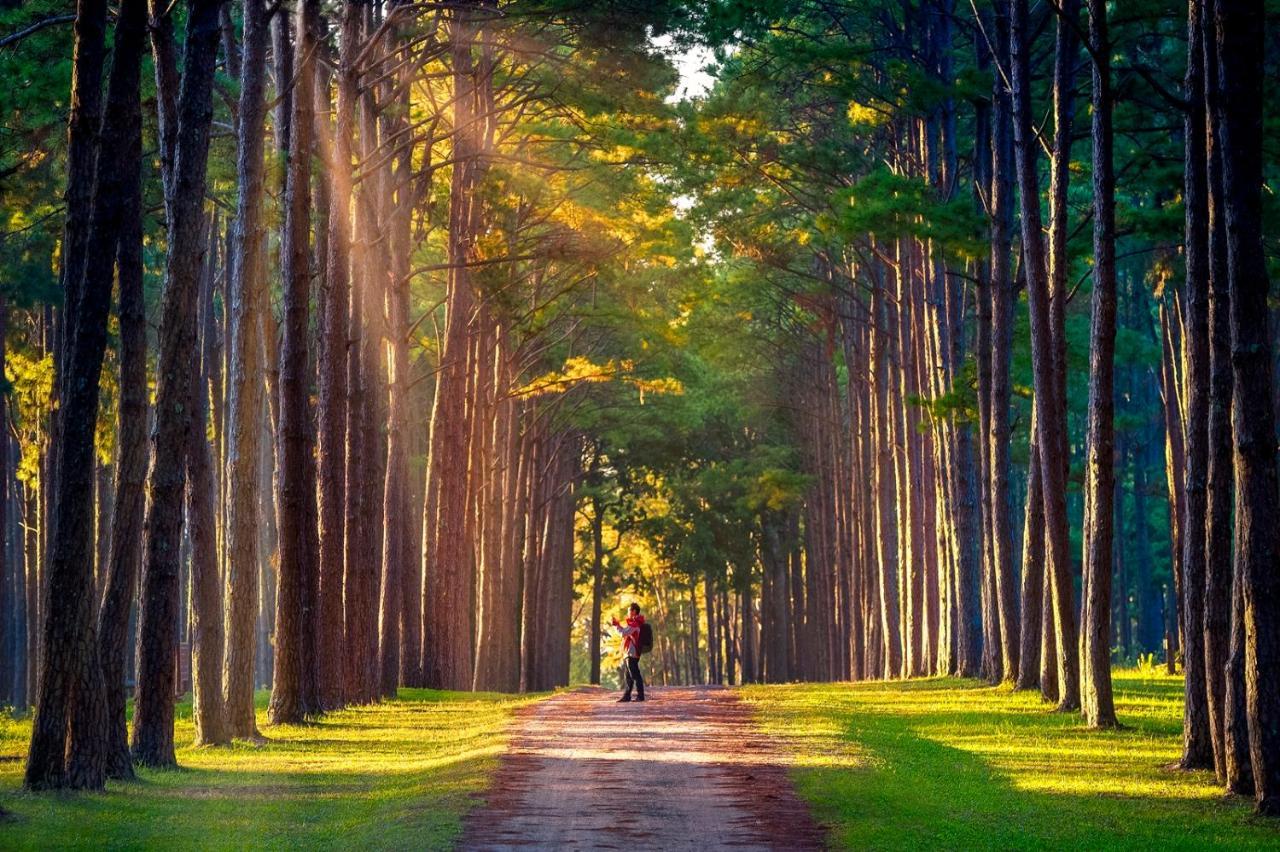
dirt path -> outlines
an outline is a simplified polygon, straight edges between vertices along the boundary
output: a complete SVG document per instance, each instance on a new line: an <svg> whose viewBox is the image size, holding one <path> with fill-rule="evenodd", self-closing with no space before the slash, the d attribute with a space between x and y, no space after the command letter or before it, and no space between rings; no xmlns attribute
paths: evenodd
<svg viewBox="0 0 1280 852"><path fill-rule="evenodd" d="M781 751L755 728L748 709L727 690L707 687L653 689L646 703L617 704L615 693L592 689L566 693L531 706L524 713L485 803L468 818L460 848L468 850L554 849L822 849L823 835L793 791Z"/></svg>

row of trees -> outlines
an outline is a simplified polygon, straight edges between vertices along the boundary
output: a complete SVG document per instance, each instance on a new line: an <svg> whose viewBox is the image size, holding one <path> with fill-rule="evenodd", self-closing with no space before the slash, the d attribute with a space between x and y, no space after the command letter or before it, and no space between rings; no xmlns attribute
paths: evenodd
<svg viewBox="0 0 1280 852"><path fill-rule="evenodd" d="M830 679L956 674L1032 689L1097 728L1117 725L1110 672L1117 650L1158 651L1186 669L1186 768L1216 768L1223 783L1274 812L1276 745L1269 740L1274 687L1273 550L1258 520L1275 499L1274 335L1269 326L1267 251L1263 244L1264 111L1271 105L1260 81L1277 58L1264 50L1261 4L1164 4L1109 22L1105 4L996 2L967 9L928 0L889 8L879 3L785 3L729 9L723 25L739 43L721 62L716 88L685 114L683 185L696 200L689 215L716 240L715 294L756 339L736 394L761 397L738 411L745 432L709 449L687 444L670 454L697 467L695 495L686 494L688 471L667 469L659 489L682 524L670 580L697 614L699 574L746 596L725 608L710 584L702 598L706 640L695 615L674 622L681 641L706 650L708 677L723 644L713 625L724 611L740 620L730 643L746 680ZM621 502L616 522L643 527L650 509ZM618 492L649 493L632 474L618 478ZM697 677L677 656L661 668ZM717 536L703 506L733 530ZM1156 550L1169 568L1162 582L1156 571Z"/></svg>
<svg viewBox="0 0 1280 852"><path fill-rule="evenodd" d="M632 405L647 388L644 363L616 358L618 299L637 297L652 259L638 251L672 241L671 213L647 172L622 173L628 139L640 126L661 124L670 66L644 49L647 20L596 7L384 4L194 0L184 6L126 1L111 19L106 2L83 0L76 8L66 145L60 157L16 157L13 180L35 194L63 175L66 203L6 246L36 273L42 260L58 270L58 287L17 291L22 339L5 348L17 406L21 488L10 495L26 533L8 538L18 570L6 570L6 695L35 704L26 786L100 788L107 777L132 777L133 765L174 766L174 704L190 680L197 744L258 737L254 687L270 683L269 723L297 723L342 706L394 695L399 685L534 691L568 683L574 506L584 437L571 416L594 382L615 382ZM48 20L18 42L29 63L64 52ZM23 126L33 143L57 118L43 113ZM131 727L126 726L127 684L135 684Z"/></svg>

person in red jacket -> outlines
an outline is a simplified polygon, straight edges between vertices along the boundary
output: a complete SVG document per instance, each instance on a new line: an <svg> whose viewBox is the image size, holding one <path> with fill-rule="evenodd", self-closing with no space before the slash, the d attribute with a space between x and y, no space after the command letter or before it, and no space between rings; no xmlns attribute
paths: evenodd
<svg viewBox="0 0 1280 852"><path fill-rule="evenodd" d="M611 621L623 638L624 670L624 680L625 690L619 702L631 702L633 686L637 692L636 701L645 701L645 684L639 667L641 628L645 621L638 604L632 603L624 627L615 616Z"/></svg>

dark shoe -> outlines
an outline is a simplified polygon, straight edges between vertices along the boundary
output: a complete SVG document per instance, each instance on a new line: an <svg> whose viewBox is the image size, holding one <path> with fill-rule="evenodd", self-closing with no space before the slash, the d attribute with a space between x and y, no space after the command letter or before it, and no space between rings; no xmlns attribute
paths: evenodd
<svg viewBox="0 0 1280 852"><path fill-rule="evenodd" d="M643 696L639 696L636 700L640 702L644 702L646 700Z"/></svg>
<svg viewBox="0 0 1280 852"><path fill-rule="evenodd" d="M617 699L617 703L628 703L632 701L631 696L624 696ZM642 700L644 699L639 699Z"/></svg>

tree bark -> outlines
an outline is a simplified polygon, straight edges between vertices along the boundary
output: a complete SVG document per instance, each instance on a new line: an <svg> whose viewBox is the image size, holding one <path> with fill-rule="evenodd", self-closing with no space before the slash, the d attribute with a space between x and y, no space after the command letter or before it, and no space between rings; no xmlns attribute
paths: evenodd
<svg viewBox="0 0 1280 852"><path fill-rule="evenodd" d="M397 682L405 682L401 674L420 671L420 662L403 659L403 652L412 647L416 656L419 645L420 612L412 599L421 585L411 555L411 535L415 528L411 522L408 474L409 435L409 368L408 351L411 261L410 230L414 195L410 178L413 167L413 144L404 143L397 154L392 181L397 189L389 215L390 265L385 301L387 314L388 387L386 479L384 485L384 526L383 583L397 584L392 602L384 591L384 617L394 618L394 632L383 631L384 643L395 643L395 649L383 648L383 694L394 695ZM408 115L408 81L401 81L401 107L392 106ZM494 482L489 496L495 507L501 506L498 482ZM404 127L397 124L396 131L405 131Z"/></svg>
<svg viewBox="0 0 1280 852"><path fill-rule="evenodd" d="M463 690L471 687L473 671L472 646L474 627L472 603L475 581L471 543L466 533L467 477L459 465L466 465L470 427L465 398L468 376L468 353L471 347L473 299L471 275L467 265L476 260L481 201L477 189L480 178L488 108L478 103L481 88L472 51L476 38L475 5L467 3L454 10L449 30L454 96L454 164L450 197L448 252L450 268L445 339L432 424L431 477L438 480L438 506L427 561L427 597L424 601L424 675L431 686Z"/></svg>
<svg viewBox="0 0 1280 852"><path fill-rule="evenodd" d="M352 248L353 291L351 298L350 328L353 338L348 347L348 385L346 481L353 486L346 489L344 591L346 630L346 674L351 700L368 704L378 698L377 662L378 644L377 621L379 566L367 559L367 539L373 532L364 528L368 488L356 485L369 478L369 462L378 448L370 443L366 427L369 402L365 386L365 302L363 289L369 286L367 269L368 241L374 233L375 225L370 220L370 211L357 204L356 218L358 239ZM370 149L375 141L361 138L362 145Z"/></svg>
<svg viewBox="0 0 1280 852"><path fill-rule="evenodd" d="M1182 629L1184 644L1184 710L1182 767L1188 769L1206 768L1213 759L1213 741L1205 679L1215 677L1206 666L1204 629L1207 552L1206 541L1208 510L1207 492L1209 407L1208 226L1204 92L1204 53L1199 0L1192 0L1188 7L1188 59L1185 83L1187 106L1184 121L1185 287L1184 346L1186 417L1184 432L1184 507L1179 523L1183 545L1182 566ZM1166 399L1165 405L1176 404L1174 399Z"/></svg>
<svg viewBox="0 0 1280 852"><path fill-rule="evenodd" d="M30 662L27 656L27 570L28 556L26 547L28 538L25 528L25 490L14 478L10 478L8 487L10 536L10 559L9 564L12 587L11 610L13 614L10 637L13 660L11 696L13 708L24 711L29 705L30 698L27 688L27 675ZM14 435L2 438L6 443L5 451L9 460L17 458L21 452Z"/></svg>
<svg viewBox="0 0 1280 852"><path fill-rule="evenodd" d="M1217 49L1212 35L1211 4L1200 0L1192 5L1198 13L1198 36L1191 40L1201 49L1195 58L1202 70L1199 107L1191 106L1199 115L1205 160L1204 180L1207 198L1202 202L1206 223L1206 270L1208 281L1208 352L1207 497L1204 517L1205 537L1204 650L1209 732L1213 743L1215 769L1220 781L1237 793L1252 794L1252 777L1248 770L1247 726L1242 722L1231 730L1241 735L1230 737L1228 697L1243 696L1242 668L1231 665L1233 633L1233 469L1231 419L1232 392L1230 305L1220 139L1204 129L1213 108L1209 99L1217 97ZM1235 683L1228 687L1228 674L1235 676Z"/></svg>
<svg viewBox="0 0 1280 852"><path fill-rule="evenodd" d="M1081 703L1087 725L1098 729L1116 726L1111 680L1111 590L1113 569L1115 476L1114 399L1114 362L1116 327L1115 216L1110 43L1105 0L1088 0L1089 34L1092 56L1092 112L1094 257L1091 331L1084 530Z"/></svg>
<svg viewBox="0 0 1280 852"><path fill-rule="evenodd" d="M409 286L409 206L404 197L409 188L402 184L399 189L400 199L389 200L391 261L384 302L387 306L388 366L386 474L384 484L384 528L380 622L381 694L386 697L394 697L400 671L401 625L404 594L404 576L407 572L407 471L406 446L408 423L406 400L408 364L405 339L408 334ZM401 173L409 171L409 164L402 158ZM401 176L398 183L408 179Z"/></svg>
<svg viewBox="0 0 1280 852"><path fill-rule="evenodd" d="M71 777L87 780L104 772L108 777L133 777L124 724L123 661L129 609L137 574L138 542L141 530L141 482L146 466L145 431L145 327L141 325L142 272L141 187L140 174L141 142L140 74L145 40L145 0L129 0L119 10L101 141L102 150L121 165L99 177L86 250L93 256L117 257L121 298L121 490L137 487L135 503L117 506L113 523L126 511L129 530L117 526L102 580L102 606L94 617L99 646L91 652L90 688L76 700L71 733ZM109 261L85 266L81 306L105 316L110 297L112 265ZM114 557L121 548L128 565L118 565ZM128 422L141 402L141 422ZM105 542L106 530L99 531Z"/></svg>
<svg viewBox="0 0 1280 852"><path fill-rule="evenodd" d="M1180 589L1183 532L1181 528L1185 513L1185 465L1183 377L1180 369L1183 347L1179 305L1176 294L1172 306L1160 305L1160 319L1162 355L1159 376L1160 393L1163 401L1165 468L1168 497L1172 572L1175 587ZM1161 648L1162 638L1163 592L1153 577L1153 567L1148 542L1145 488L1148 447L1140 446L1132 453L1135 535L1145 545L1137 550L1136 560L1139 610L1138 614L1139 646L1149 651ZM1165 653L1168 669L1172 671L1176 646L1170 644Z"/></svg>
<svg viewBox="0 0 1280 852"><path fill-rule="evenodd" d="M240 87L237 166L238 200L233 228L229 293L231 319L227 455L228 496L226 542L224 696L230 736L251 737L258 735L253 704L256 620L258 600L260 502L263 495L260 476L264 390L263 359L263 316L266 309L266 254L262 216L265 175L263 125L265 118L265 67L270 34L264 0L245 0L243 7L242 72Z"/></svg>
<svg viewBox="0 0 1280 852"><path fill-rule="evenodd" d="M1034 436L1029 446L1023 542L1021 597L1022 601L1020 637L1021 643L1018 674L1015 683L1016 689L1033 689L1041 686L1042 642L1043 619L1045 615L1043 607L1045 572L1044 545L1043 497L1041 489L1041 467L1037 445ZM1033 402L1031 434L1035 436L1037 415Z"/></svg>
<svg viewBox="0 0 1280 852"><path fill-rule="evenodd" d="M298 0L296 26L293 98L285 197L285 232L281 251L284 288L284 320L280 364L280 398L278 511L280 542L275 621L275 644L272 692L267 716L272 724L298 724L313 712L307 699L307 669L313 664L306 610L310 551L307 540L307 513L315 511L314 494L307 491L307 468L310 445L308 392L310 268L311 149L313 140L314 68L319 9L317 0Z"/></svg>
<svg viewBox="0 0 1280 852"><path fill-rule="evenodd" d="M178 576L187 444L190 434L191 365L196 357L196 299L204 250L202 229L204 192L212 110L212 86L220 32L218 17L221 0L194 0L190 5L181 89L178 99L169 232L156 393L156 420L152 441L154 462L150 474L139 628L138 684L131 747L135 762L154 767L176 766L173 739L176 633L179 597Z"/></svg>
<svg viewBox="0 0 1280 852"><path fill-rule="evenodd" d="M351 291L350 285L352 162L354 119L358 94L356 61L361 42L361 4L351 0L343 3L333 143L328 172L332 200L328 225L326 268L319 359L318 459L319 473L320 640L318 664L322 705L330 709L340 706L351 696L342 648L346 638L343 597L344 585L348 377L347 372Z"/></svg>
<svg viewBox="0 0 1280 852"><path fill-rule="evenodd" d="M92 492L93 441L110 285L105 296L95 292L87 311L81 304L87 247L95 215L94 180L102 108L101 93L107 4L101 0L78 0L74 28L74 58L68 129L66 215L62 248L63 332L55 349L55 395L60 401L59 413L50 413L51 443L42 489L67 497L58 501L43 584L39 592L43 617L37 622L44 653L40 655L34 723L24 780L27 789L74 787L101 788L105 779L98 754L86 754L76 772L66 761L68 725L77 712L77 695L90 686L95 670ZM60 428L59 421L72 418L70 429Z"/></svg>
<svg viewBox="0 0 1280 852"><path fill-rule="evenodd" d="M1036 148L1031 113L1028 0L1013 0L1011 19L1011 72L1016 162L1021 205L1023 258L1031 319L1034 381L1038 410L1038 432L1046 529L1046 550L1051 571L1049 577L1054 617L1060 710L1073 710L1079 707L1078 657L1065 499L1066 434L1061 392L1064 382L1063 363L1057 351L1062 336L1055 323L1053 299L1062 289L1053 287L1048 279L1064 273L1065 258L1057 251L1050 253L1054 266L1047 277L1041 238ZM1061 191L1062 201L1052 225L1064 227L1066 166L1069 156L1070 112L1065 102L1072 99L1068 73L1061 69L1075 64L1075 45L1064 32L1072 26L1063 21L1059 30L1054 92L1058 119L1051 207ZM1067 0L1063 14L1070 17L1076 4Z"/></svg>
<svg viewBox="0 0 1280 852"><path fill-rule="evenodd" d="M767 579L763 613L764 629L762 638L765 681L772 683L784 683L792 679L788 664L787 639L789 633L787 595L787 569L788 555L785 543L785 519L770 511L762 520L762 557ZM861 607L862 601L856 601L855 606Z"/></svg>
<svg viewBox="0 0 1280 852"><path fill-rule="evenodd" d="M11 542L15 540L11 500L13 486L10 474L9 436L0 434L0 656L0 700L14 706L18 646L14 630L16 589ZM0 295L0 375L5 375L9 307L7 299ZM9 423L8 400L7 394L0 394L0 423ZM106 574L106 559L101 559L98 564L102 573ZM108 530L99 528L100 541L106 539Z"/></svg>
<svg viewBox="0 0 1280 852"><path fill-rule="evenodd" d="M216 487L212 449L206 439L209 410L207 378L214 365L215 354L211 338L213 330L213 286L215 274L214 247L218 239L216 216L209 231L208 256L200 301L201 351L189 401L191 433L187 440L186 522L192 548L191 571L191 605L193 718L196 745L224 745L230 742L225 709L222 679L224 636L221 578L216 539Z"/></svg>
<svg viewBox="0 0 1280 852"><path fill-rule="evenodd" d="M898 561L897 536L897 520L894 497L893 428L889 418L888 357L886 352L888 341L884 330L888 325L888 310L884 303L883 281L873 284L872 301L873 326L870 357L872 368L872 396L875 407L876 484L877 496L878 540L877 559L879 575L879 617L884 645L884 664L882 674L885 679L900 676L902 661L902 644L899 625L897 573Z"/></svg>
<svg viewBox="0 0 1280 852"><path fill-rule="evenodd" d="M125 198L121 213L121 229L117 254L119 298L120 366L119 445L108 569L101 606L98 613L99 657L103 673L105 709L108 727L105 759L107 777L129 779L134 777L126 717L126 663L142 556L142 545L148 453L147 332L143 278L142 186L140 165L142 154L140 80L132 87L128 104L122 108L131 124L128 134L129 144L118 161ZM129 10L137 19L139 69L145 42L145 1L139 11ZM117 23L116 62L131 47ZM131 20L122 12L119 21Z"/></svg>
<svg viewBox="0 0 1280 852"><path fill-rule="evenodd" d="M55 328L55 369L60 384L68 368L65 358L69 340L79 316L79 301L84 293L93 211L99 193L96 188L97 166L103 111L102 83L105 53L106 3L101 0L77 0L74 25L73 66L67 141L67 182L65 195L66 213L60 259L60 281L63 296L62 315ZM57 442L59 412L52 412L52 432ZM58 482L50 482L53 493L58 496ZM53 392L55 399L60 398L60 388L55 386Z"/></svg>
<svg viewBox="0 0 1280 852"><path fill-rule="evenodd" d="M125 160L129 163L100 176L88 218L86 255L108 258L107 262L81 265L75 316L68 309L65 354L73 359L62 363L66 368L86 371L70 378L78 385L64 395L64 413L89 420L61 433L66 440L78 436L87 442L86 457L72 463L92 467L97 388L101 370L114 267L110 261L119 253L121 290L140 281L141 223L138 197L141 123L139 96L141 56L145 43L145 4L134 0L123 5L117 18L114 54L101 133L101 150L113 159ZM109 666L101 645L89 648L82 671L85 679L74 685L71 698L67 777L70 787L101 787L104 774L119 775L116 731L108 702L104 668ZM110 641L116 623L91 623L90 643L100 634ZM81 500L92 501L91 491L75 494L58 507L61 514ZM98 601L91 575L85 605L91 607ZM87 404L86 394L91 391L94 397L93 407L77 411L72 403ZM63 445L61 461L79 454ZM128 606L127 597L120 620L122 629ZM64 471L63 486L76 473ZM108 578L103 577L103 587L114 593ZM92 620L97 614L91 608L87 615ZM121 695L121 725L123 721L123 699Z"/></svg>
<svg viewBox="0 0 1280 852"><path fill-rule="evenodd" d="M1263 51L1264 9L1260 0L1214 0L1214 16L1218 74L1212 120L1222 146L1222 177L1227 245L1233 385L1233 434L1235 453L1236 522L1235 569L1242 579L1245 665L1244 674L1250 750L1258 810L1263 814L1280 815L1280 693L1275 672L1280 665L1280 574L1276 570L1280 541L1274 521L1278 498L1271 342L1268 327L1267 297L1269 286L1261 232Z"/></svg>
<svg viewBox="0 0 1280 852"><path fill-rule="evenodd" d="M1020 640L1021 626L1018 620L1018 592L1013 565L1013 540L1009 486L1010 404L1011 399L1010 366L1012 349L1014 286L1010 260L1013 207L1013 182L1010 177L1015 168L1012 133L1012 102L1002 77L1009 67L1009 23L1006 3L999 3L996 22L997 62L992 136L991 207L991 391L989 436L992 567L994 573L1003 678L1015 681L1019 673L1022 648Z"/></svg>
<svg viewBox="0 0 1280 852"><path fill-rule="evenodd" d="M592 599L591 632L588 651L590 660L590 684L599 685L600 681L602 623L603 571L604 565L603 510L602 502L596 494L591 499L593 514L591 522L592 544Z"/></svg>

